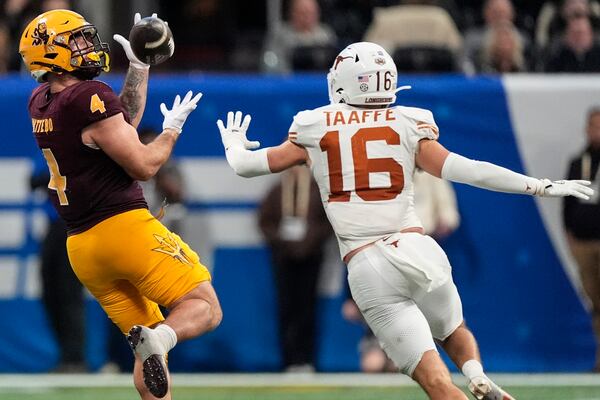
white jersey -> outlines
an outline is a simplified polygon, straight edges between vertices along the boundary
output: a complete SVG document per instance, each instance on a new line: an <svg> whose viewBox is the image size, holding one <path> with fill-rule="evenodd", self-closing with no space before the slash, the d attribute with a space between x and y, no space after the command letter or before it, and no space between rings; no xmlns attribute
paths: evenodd
<svg viewBox="0 0 600 400"><path fill-rule="evenodd" d="M419 141L426 138L436 140L439 131L429 110L399 106L382 109L364 109L341 104L332 104L313 110L300 112L295 116L289 134L289 140L305 148L310 158L310 166L319 188L326 212L338 239L342 258L352 250L409 227L423 227L414 210L413 197L413 175L415 168L415 159Z"/></svg>

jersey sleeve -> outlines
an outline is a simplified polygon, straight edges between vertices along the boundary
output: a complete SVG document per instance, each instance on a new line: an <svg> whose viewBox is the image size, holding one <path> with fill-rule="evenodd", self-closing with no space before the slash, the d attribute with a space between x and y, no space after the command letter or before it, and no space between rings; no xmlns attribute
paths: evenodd
<svg viewBox="0 0 600 400"><path fill-rule="evenodd" d="M295 115L288 132L288 140L297 145L304 147L309 147L310 143L309 133L312 127L318 123L320 119L320 115L314 111L302 111Z"/></svg>
<svg viewBox="0 0 600 400"><path fill-rule="evenodd" d="M129 122L129 117L116 93L105 83L98 81L85 81L76 88L70 97L68 107L80 129L82 129L91 124L118 114L122 113L127 122Z"/></svg>
<svg viewBox="0 0 600 400"><path fill-rule="evenodd" d="M407 119L409 123L409 140L412 148L416 151L418 148L418 142L423 139L438 140L439 134L439 129L435 121L431 111L424 109L408 107L400 107L402 113Z"/></svg>

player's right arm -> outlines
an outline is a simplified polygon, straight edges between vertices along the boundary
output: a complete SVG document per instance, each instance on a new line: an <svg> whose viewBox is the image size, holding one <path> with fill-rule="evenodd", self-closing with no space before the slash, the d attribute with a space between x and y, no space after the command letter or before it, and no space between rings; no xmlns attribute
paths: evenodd
<svg viewBox="0 0 600 400"><path fill-rule="evenodd" d="M547 179L539 179L523 175L491 163L468 159L455 153L450 152L435 140L423 139L419 143L416 161L418 167L435 176L458 183L463 183L490 190L503 192L554 197L574 196L583 199L588 199L594 193L593 189L589 188L590 182L582 180L569 180L551 181Z"/></svg>
<svg viewBox="0 0 600 400"><path fill-rule="evenodd" d="M120 96L121 102L128 112L129 114L132 125L137 128L142 118L144 112L147 96L147 91L149 72L148 68L145 69L139 68L130 63Z"/></svg>
<svg viewBox="0 0 600 400"><path fill-rule="evenodd" d="M193 97L190 90L182 100L176 96L172 109L168 110L163 102L160 108L164 116L163 131L155 140L146 145L140 142L136 129L125 121L122 112L93 123L84 128L82 132L82 139L85 144L97 146L122 167L133 179L142 180L147 180L154 176L158 170L168 159L176 141L188 116L195 108L202 94L200 93Z"/></svg>
<svg viewBox="0 0 600 400"><path fill-rule="evenodd" d="M128 40L119 34L115 34L112 38L122 46L129 61L130 62L122 90L119 96L123 105L129 114L129 118L133 126L137 128L142 118L145 107L147 96L147 90L150 66L137 58L134 53ZM138 23L141 19L140 13L136 13L134 17L134 25ZM158 15L154 14L151 16L155 17Z"/></svg>
<svg viewBox="0 0 600 400"><path fill-rule="evenodd" d="M259 147L260 143L256 141L247 141L246 132L252 118L247 114L242 120L242 113L239 111L235 113L229 111L226 126L221 119L217 121L225 151L227 160L232 169L240 176L248 178L263 175L280 172L295 165L306 163L308 155L304 148L288 140L277 146L250 151Z"/></svg>

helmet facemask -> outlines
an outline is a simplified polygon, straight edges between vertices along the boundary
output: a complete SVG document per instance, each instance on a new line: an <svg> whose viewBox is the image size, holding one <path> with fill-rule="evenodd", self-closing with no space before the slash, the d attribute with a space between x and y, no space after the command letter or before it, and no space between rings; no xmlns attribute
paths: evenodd
<svg viewBox="0 0 600 400"><path fill-rule="evenodd" d="M101 41L95 26L88 25L76 30L70 32L68 41L71 52L71 58L70 63L74 70L72 74L81 79L91 79L97 76L103 71L107 71L109 64L109 47L107 43Z"/></svg>

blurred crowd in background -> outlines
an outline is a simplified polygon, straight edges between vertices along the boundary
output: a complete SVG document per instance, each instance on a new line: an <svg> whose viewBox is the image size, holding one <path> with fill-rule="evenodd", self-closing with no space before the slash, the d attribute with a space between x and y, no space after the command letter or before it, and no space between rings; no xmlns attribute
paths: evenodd
<svg viewBox="0 0 600 400"><path fill-rule="evenodd" d="M184 70L280 73L298 71L323 71L328 69L334 56L349 43L365 40L380 43L392 54L401 72L434 73L450 72L471 74L482 73L533 72L594 72L600 70L600 2L593 0L486 0L259 0L253 1L231 0L102 0L2 0L0 14L0 73L22 70L17 48L23 26L35 15L53 8L69 8L81 13L99 28L101 38L115 48L111 36L115 33L127 34L136 10L146 16L156 12L169 23L175 37L176 51L172 60L157 68L168 71ZM113 67L117 70L125 68L127 64L122 52L116 50L113 54Z"/></svg>
<svg viewBox="0 0 600 400"><path fill-rule="evenodd" d="M363 40L379 43L391 53L401 73L437 73L490 74L525 72L600 72L600 2L591 0L486 0L179 0L0 0L0 73L25 73L18 52L18 44L23 27L35 16L50 9L65 8L79 12L98 27L101 38L111 45L112 70L124 71L128 64L123 51L111 38L114 33L128 34L136 11L147 17L155 12L169 23L175 39L176 50L172 60L153 68L153 72L192 71L286 74L298 71L327 71L338 52L348 44ZM279 323L284 370L314 370L315 356L314 340L317 278L323 263L323 245L331 234L320 204L318 192L305 169L287 175L267 194L259 211L260 228L271 249L279 306ZM51 251L65 236L64 228L53 214L48 218L59 225L51 225L41 249L44 300L51 323L60 342L61 362L55 371L85 372L82 336L84 319L80 286L73 276L65 277L56 271L69 271L66 253ZM417 203L423 207L418 211L428 232L441 242L458 227L460 218L452 188L440 180L426 181L426 173L417 177ZM168 227L179 234L185 210L181 173L173 163L166 166L144 189L151 210L160 214L162 198L170 204ZM575 255L599 254L598 230L578 235L576 216L597 226L599 204L582 204L571 198L564 217L571 243L581 251ZM585 179L599 181L598 123L593 124L597 109L588 121L589 147L571 167L570 176L581 170ZM368 331L360 346L362 370L370 373L394 369ZM596 279L587 279L582 272L587 294L593 301L594 327L600 344L600 290ZM361 323L361 316L351 301L347 301L341 311L346 319ZM119 359L122 349L109 348L108 363L127 370L129 359L123 364ZM32 176L31 189L44 187L48 176ZM124 344L118 332L114 336L117 347ZM598 276L595 264L585 270ZM600 371L600 351L599 347L595 369ZM147 132L141 136L152 137L155 133ZM64 313L65 306L73 312Z"/></svg>

